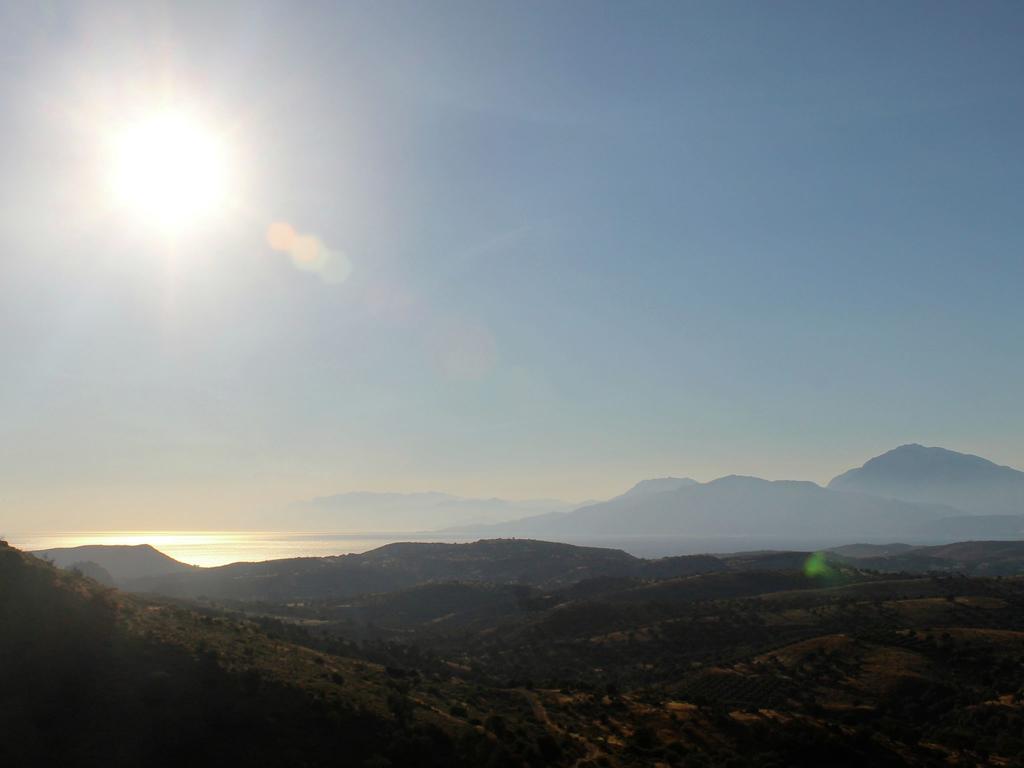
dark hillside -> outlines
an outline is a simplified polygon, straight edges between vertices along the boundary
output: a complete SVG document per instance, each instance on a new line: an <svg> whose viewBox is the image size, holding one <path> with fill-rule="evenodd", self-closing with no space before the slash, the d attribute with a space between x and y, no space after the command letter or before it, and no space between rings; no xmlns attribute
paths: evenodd
<svg viewBox="0 0 1024 768"><path fill-rule="evenodd" d="M619 550L522 539L494 539L465 544L421 543L400 543L383 546L365 553L323 558L304 558L252 563L240 563L129 582L130 589L181 597L250 600L340 599L366 594L394 591L430 583L450 581L529 585L550 589L597 577L671 577L725 569L724 563L711 556L691 556L644 560Z"/></svg>
<svg viewBox="0 0 1024 768"><path fill-rule="evenodd" d="M126 595L0 546L0 730L18 736L0 741L0 760L13 765L52 765L497 766L501 768L884 765L1014 766L1024 746L1024 581L1020 578L972 578L955 574L879 574L835 556L795 552L744 553L719 559L684 558L653 562L670 576L654 579L649 563L625 555L528 541L384 548L364 557L284 561L268 580L345 560L381 584L382 574L429 580L411 587L347 598L198 604ZM986 563L1018 556L1008 543L968 542L927 552L928 561ZM543 585L444 579L445 574L521 578L525 552L541 560ZM711 572L676 576L706 566Z"/></svg>
<svg viewBox="0 0 1024 768"><path fill-rule="evenodd" d="M0 544L0 734L0 764L15 766L122 766L241 765L272 766L399 765L426 766L472 765L498 747L476 734L466 722L442 713L448 704L415 694L406 683L396 683L377 665L317 653L270 638L248 622L232 621L169 604L140 601Z"/></svg>
<svg viewBox="0 0 1024 768"><path fill-rule="evenodd" d="M1024 541L968 541L942 545L911 548L881 556L863 556L847 560L856 567L881 571L923 573L931 571L942 571L974 575L1014 575L1024 573Z"/></svg>

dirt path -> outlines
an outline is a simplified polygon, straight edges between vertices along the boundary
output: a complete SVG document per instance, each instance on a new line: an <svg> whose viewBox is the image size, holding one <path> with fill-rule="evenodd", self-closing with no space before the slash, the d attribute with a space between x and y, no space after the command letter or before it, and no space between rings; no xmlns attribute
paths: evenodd
<svg viewBox="0 0 1024 768"><path fill-rule="evenodd" d="M591 761L604 753L590 741L578 734L572 733L567 731L551 719L543 703L538 695L532 691L525 689L516 689L521 693L530 706L536 719L557 735L570 738L582 744L586 750L586 754L574 763L575 768L585 761Z"/></svg>
<svg viewBox="0 0 1024 768"><path fill-rule="evenodd" d="M548 728L557 732L564 735L564 730L550 719L546 709L540 699L534 692L524 689L519 689L520 692L531 706L534 715L537 720L545 724Z"/></svg>

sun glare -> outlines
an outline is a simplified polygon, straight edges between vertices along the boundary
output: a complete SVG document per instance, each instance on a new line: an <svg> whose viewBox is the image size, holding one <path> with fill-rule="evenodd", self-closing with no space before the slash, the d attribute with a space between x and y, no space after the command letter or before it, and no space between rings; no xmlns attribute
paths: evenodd
<svg viewBox="0 0 1024 768"><path fill-rule="evenodd" d="M111 183L116 204L135 213L165 232L175 232L192 226L222 209L227 191L227 161L225 148L216 134L186 114L166 110L130 125L117 134L113 142L112 174Z"/></svg>

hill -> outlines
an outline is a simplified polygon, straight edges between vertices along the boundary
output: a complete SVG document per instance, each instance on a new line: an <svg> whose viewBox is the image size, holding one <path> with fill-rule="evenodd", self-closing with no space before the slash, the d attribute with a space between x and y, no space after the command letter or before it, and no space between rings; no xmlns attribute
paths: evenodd
<svg viewBox="0 0 1024 768"><path fill-rule="evenodd" d="M388 545L364 553L322 558L305 558L234 564L157 577L136 579L127 584L131 589L183 597L203 596L246 600L336 598L398 590L433 582L460 581L527 585L552 588L599 576L683 575L726 568L718 559L710 556L674 557L648 561L618 550L521 539L494 539L465 544L423 543L400 543Z"/></svg>
<svg viewBox="0 0 1024 768"><path fill-rule="evenodd" d="M902 543L882 544L871 544L859 543L830 548L830 552L841 557L851 558L884 557L901 554L915 548L911 545Z"/></svg>
<svg viewBox="0 0 1024 768"><path fill-rule="evenodd" d="M1024 472L1005 466L1001 466L981 457L940 448L910 444L901 446L869 460L862 467L850 470L834 478L828 485L830 489L876 495L911 502L949 505L970 515L1024 515Z"/></svg>
<svg viewBox="0 0 1024 768"><path fill-rule="evenodd" d="M80 563L93 563L107 572L118 584L145 577L153 577L193 571L195 567L176 560L147 544L138 545L86 545L74 547L49 549L36 551L31 554L51 562L59 568L69 568Z"/></svg>
<svg viewBox="0 0 1024 768"><path fill-rule="evenodd" d="M942 571L973 575L1013 575L1024 574L1024 541L971 541L940 545L919 547L872 556L863 552L852 561L857 567L882 571L919 573ZM835 555L841 555L841 550L834 550Z"/></svg>

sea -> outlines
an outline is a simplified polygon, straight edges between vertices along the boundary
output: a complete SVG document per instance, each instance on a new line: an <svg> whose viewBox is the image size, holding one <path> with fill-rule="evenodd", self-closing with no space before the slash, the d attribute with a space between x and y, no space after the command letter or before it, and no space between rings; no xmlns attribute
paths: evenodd
<svg viewBox="0 0 1024 768"><path fill-rule="evenodd" d="M209 567L236 562L252 562L295 557L320 557L364 552L396 541L465 541L470 539L450 536L442 537L412 534L381 534L269 531L67 531L63 532L34 532L7 534L6 539L11 545L27 551L88 545L129 545L148 544L175 559L188 564Z"/></svg>
<svg viewBox="0 0 1024 768"><path fill-rule="evenodd" d="M8 533L3 537L12 545L26 551L87 545L129 545L148 544L181 562L206 567L211 567L237 562L253 562L296 557L322 557L364 552L395 542L439 542L460 543L478 540L481 536L444 533L353 533L290 531L72 531ZM800 541L744 537L704 538L642 535L638 536L595 537L580 536L563 539L571 544L622 549L636 556L649 558L702 553L725 553L756 550L813 550L850 542L824 539Z"/></svg>

